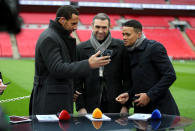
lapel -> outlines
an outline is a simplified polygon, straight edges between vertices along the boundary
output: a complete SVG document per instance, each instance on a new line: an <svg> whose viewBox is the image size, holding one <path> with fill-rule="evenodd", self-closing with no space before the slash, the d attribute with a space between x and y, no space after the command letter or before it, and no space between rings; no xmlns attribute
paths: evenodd
<svg viewBox="0 0 195 131"><path fill-rule="evenodd" d="M89 57L95 53L95 50L90 42L90 40L86 41L84 48L83 46L84 52L82 52L86 55L85 56L89 58Z"/></svg>
<svg viewBox="0 0 195 131"><path fill-rule="evenodd" d="M111 58L112 58L116 55L118 51L118 47L120 43L116 43L116 40L115 42L113 38L112 37L112 41L108 48L108 49L112 50L112 53Z"/></svg>
<svg viewBox="0 0 195 131"><path fill-rule="evenodd" d="M69 42L67 40L62 38L57 35L55 36L59 37L59 41L61 41L59 43L61 47L61 51L63 59L65 62L71 62L71 58L70 57L68 48L66 44L64 43Z"/></svg>

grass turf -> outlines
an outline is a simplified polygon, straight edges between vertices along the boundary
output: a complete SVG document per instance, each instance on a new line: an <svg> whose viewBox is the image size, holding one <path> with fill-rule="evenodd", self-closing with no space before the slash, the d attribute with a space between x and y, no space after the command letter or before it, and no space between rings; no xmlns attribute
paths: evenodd
<svg viewBox="0 0 195 131"><path fill-rule="evenodd" d="M0 70L2 73L5 82L11 81L11 83L7 88L2 96L0 96L0 100L15 98L23 96L29 96L31 92L33 86L34 66L34 60L19 60L5 59L1 59L0 62ZM190 61L184 62L178 61L174 61L173 64L176 71L177 76L177 80L174 83L170 89L178 105L181 115L182 116L190 117L191 118L195 120L195 103L194 105L195 97L195 87L194 89L195 81L195 61ZM1 105L4 109L8 115L17 115L21 116L28 115L28 110L29 98L24 99L2 103L1 104ZM190 126L189 126L184 130L195 130L195 123L194 123Z"/></svg>

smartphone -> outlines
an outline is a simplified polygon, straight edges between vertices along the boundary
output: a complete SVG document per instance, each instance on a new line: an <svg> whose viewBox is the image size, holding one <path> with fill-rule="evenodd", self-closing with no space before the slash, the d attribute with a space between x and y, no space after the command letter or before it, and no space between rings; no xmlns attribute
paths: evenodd
<svg viewBox="0 0 195 131"><path fill-rule="evenodd" d="M102 55L105 56L112 56L112 53L113 51L109 49L106 49L103 53Z"/></svg>
<svg viewBox="0 0 195 131"><path fill-rule="evenodd" d="M21 123L29 122L32 120L30 119L25 117L19 116L9 116L10 120L11 125L12 124L16 124Z"/></svg>

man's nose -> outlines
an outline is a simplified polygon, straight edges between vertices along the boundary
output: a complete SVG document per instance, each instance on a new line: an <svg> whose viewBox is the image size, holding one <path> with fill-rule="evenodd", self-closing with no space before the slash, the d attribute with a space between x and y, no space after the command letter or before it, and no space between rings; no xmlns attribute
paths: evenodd
<svg viewBox="0 0 195 131"><path fill-rule="evenodd" d="M101 33L103 32L103 29L101 28L99 28L98 32Z"/></svg>
<svg viewBox="0 0 195 131"><path fill-rule="evenodd" d="M124 34L123 39L124 40L126 40L126 36Z"/></svg>

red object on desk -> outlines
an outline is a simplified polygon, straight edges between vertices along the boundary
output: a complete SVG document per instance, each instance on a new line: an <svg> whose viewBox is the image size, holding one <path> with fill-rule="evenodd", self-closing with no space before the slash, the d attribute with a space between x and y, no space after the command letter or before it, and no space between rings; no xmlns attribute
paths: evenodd
<svg viewBox="0 0 195 131"><path fill-rule="evenodd" d="M70 115L69 114L66 110L62 110L59 115L59 120L69 120L70 119Z"/></svg>

